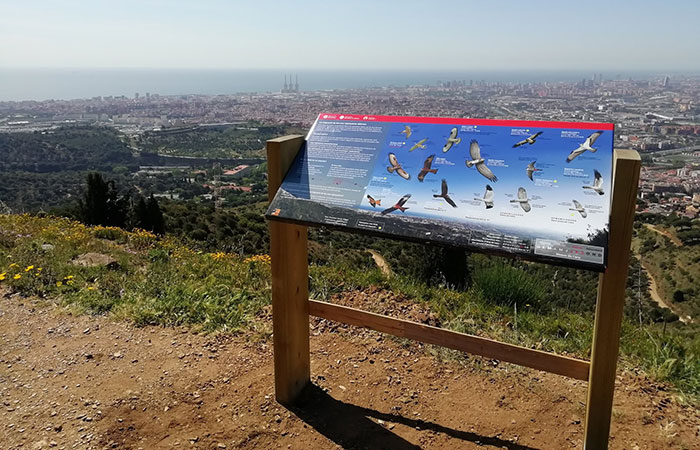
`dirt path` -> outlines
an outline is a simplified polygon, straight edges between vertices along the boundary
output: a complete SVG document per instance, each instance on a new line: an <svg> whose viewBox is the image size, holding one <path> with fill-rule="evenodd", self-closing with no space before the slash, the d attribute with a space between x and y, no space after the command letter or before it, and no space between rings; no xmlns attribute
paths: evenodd
<svg viewBox="0 0 700 450"><path fill-rule="evenodd" d="M642 261L641 267L645 272L649 280L649 293L652 300L657 303L660 307L668 309L677 315L678 315L680 321L684 323L692 323L693 319L689 316L685 316L675 310L673 306L665 302L663 298L660 294L658 290L658 285L651 273Z"/></svg>
<svg viewBox="0 0 700 450"><path fill-rule="evenodd" d="M384 275L388 277L393 275L390 267L388 263L382 255L375 251L367 248L367 252L370 253L375 263L380 269Z"/></svg>
<svg viewBox="0 0 700 450"><path fill-rule="evenodd" d="M4 449L139 449L191 448L196 449L439 449L504 449L517 450L581 448L586 383L475 358L463 366L451 360L440 362L421 345L407 344L367 331L319 320L311 322L312 385L302 406L289 410L274 402L272 355L269 341L256 340L250 335L200 336L183 329L153 327L137 328L102 317L68 315L61 307L0 293L0 447ZM680 405L664 386L656 385L640 375L621 375L616 386L611 449L689 449L697 447L700 419L698 411ZM414 305L383 291L353 292L346 301L430 322L435 319Z"/></svg>
<svg viewBox="0 0 700 450"><path fill-rule="evenodd" d="M663 230L656 227L654 225L645 223L644 225L649 229L653 231L666 237L671 240L673 244L679 247L683 246L683 245L682 241L672 234L666 230Z"/></svg>

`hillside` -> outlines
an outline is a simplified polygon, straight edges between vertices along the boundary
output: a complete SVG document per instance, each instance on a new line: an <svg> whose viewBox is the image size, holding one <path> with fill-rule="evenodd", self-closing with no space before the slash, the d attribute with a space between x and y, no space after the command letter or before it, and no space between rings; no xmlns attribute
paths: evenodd
<svg viewBox="0 0 700 450"><path fill-rule="evenodd" d="M184 327L137 326L98 315L77 315L56 304L60 299L39 299L10 294L0 286L0 379L12 382L0 383L0 425L3 429L3 448L163 449L168 448L218 449L334 449L338 448L449 449L507 448L512 450L581 448L586 383L477 358L435 353L432 348L388 338L376 333L313 319L311 326L312 389L299 407L287 410L274 401L272 354L269 338L269 313L264 307L252 320L260 326L237 333L196 334ZM634 372L624 372L618 379L612 427L611 449L692 449L700 426L699 412L683 404L666 387ZM362 290L333 300L379 310L413 320L434 320L429 311L385 290Z"/></svg>
<svg viewBox="0 0 700 450"><path fill-rule="evenodd" d="M644 268L654 279L663 302L667 304L679 316L687 322L692 322L700 316L700 243L695 236L700 232L700 223L696 221L681 225L672 226L673 219L656 224L648 223L638 226L634 242L634 248L637 253L641 254Z"/></svg>
<svg viewBox="0 0 700 450"><path fill-rule="evenodd" d="M269 139L295 131L283 126L266 126L256 123L249 123L234 126L209 128L205 127L196 127L171 130L153 131L146 132L136 139L137 146L145 151L171 156L203 157L212 158L236 158L265 157L264 142Z"/></svg>
<svg viewBox="0 0 700 450"><path fill-rule="evenodd" d="M74 310L126 319L138 325L191 326L198 331L240 331L258 327L254 318L269 303L270 281L268 256L193 250L172 237L159 238L145 231L128 232L117 228L90 227L65 219L0 214L0 284L16 293L56 299ZM370 253L350 252L339 243L339 249L321 240L311 244L312 263L310 270L312 298L328 301L332 296L369 288L388 289L414 303L430 308L443 326L459 331L470 332L540 349L561 352L585 358L589 355L593 316L586 306L576 313L577 305L550 303L547 297L562 291L559 285L581 271L570 274L557 269L549 284L543 284L536 272L531 273L515 265L484 258L470 258L473 267L472 280L467 290L454 290L439 284L427 284L412 272L404 274L399 271L389 278L373 264ZM624 322L621 352L623 367L642 368L655 379L670 381L690 399L700 394L700 336L690 327L681 324L669 326L635 323L634 304L629 305L633 311ZM97 254L109 262L95 265L86 254ZM397 258L387 251L389 265ZM403 243L396 248L411 249ZM546 266L525 265L530 268Z"/></svg>
<svg viewBox="0 0 700 450"><path fill-rule="evenodd" d="M66 127L48 131L28 133L0 133L0 172L35 172L42 173L64 171L106 170L111 171L114 166L126 166L137 167L138 164L127 145L120 138L119 133L110 128L84 127Z"/></svg>
<svg viewBox="0 0 700 450"><path fill-rule="evenodd" d="M272 378L269 256L192 250L173 237L160 238L148 232L88 226L67 219L0 214L0 378L14 381L0 386L4 407L0 419L10 431L10 446L105 448L170 448L178 443L196 448L267 448L288 443L291 448L362 448L368 436L390 448L476 448L486 445L519 449L580 447L585 397L585 383L320 320L312 320L312 369L315 386L304 406L288 411L274 403ZM572 274L558 272L551 284L541 284L536 272L482 257L470 257L474 272L468 290L454 290L393 269L389 276L373 264L371 254L347 249L363 240L348 234L337 249L320 229L311 245L311 297L540 349L588 358L593 323L590 313L547 302L551 292ZM614 409L612 448L691 448L700 424L696 401L700 392L700 337L682 326L639 325L628 319L623 324L619 381ZM411 247L398 243L385 262L411 259Z"/></svg>

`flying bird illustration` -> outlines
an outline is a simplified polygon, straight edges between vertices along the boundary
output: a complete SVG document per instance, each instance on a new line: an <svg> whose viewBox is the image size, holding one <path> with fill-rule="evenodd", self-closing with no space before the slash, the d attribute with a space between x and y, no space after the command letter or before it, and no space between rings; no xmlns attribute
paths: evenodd
<svg viewBox="0 0 700 450"><path fill-rule="evenodd" d="M471 160L466 160L465 162L467 167L470 168L473 166L476 166L477 171L482 175L491 181L495 183L498 179L493 173L486 165L483 159L480 154L480 148L478 142L475 140L471 140L469 149Z"/></svg>
<svg viewBox="0 0 700 450"><path fill-rule="evenodd" d="M448 192L448 187L447 183L445 179L442 180L441 189L441 194L433 194L433 197L438 198L443 198L446 202L452 206L452 207L457 208L457 206L453 200L449 197Z"/></svg>
<svg viewBox="0 0 700 450"><path fill-rule="evenodd" d="M402 212L406 212L405 211L410 208L402 206L406 203L406 202L411 196L411 194L406 194L398 200L398 202L393 206L382 211L381 214L384 215L388 214L394 211L399 210Z"/></svg>
<svg viewBox="0 0 700 450"><path fill-rule="evenodd" d="M445 153L449 151L453 145L456 145L460 143L462 139L458 137L457 136L458 132L458 128L454 127L451 131L446 143L444 146L442 151Z"/></svg>
<svg viewBox="0 0 700 450"><path fill-rule="evenodd" d="M424 165L422 169L419 173L417 178L421 183L429 172L430 173L436 174L438 170L439 169L432 169L431 166L433 161L435 157L434 153L433 155L431 155L425 160Z"/></svg>
<svg viewBox="0 0 700 450"><path fill-rule="evenodd" d="M580 213L581 217L585 218L587 217L587 213L585 209L581 203L574 199L573 201L575 208L569 208L569 210L576 211Z"/></svg>
<svg viewBox="0 0 700 450"><path fill-rule="evenodd" d="M529 212L531 210L531 206L529 202L525 188L519 187L517 195L518 199L510 200L511 203L519 203L521 207L525 212Z"/></svg>
<svg viewBox="0 0 700 450"><path fill-rule="evenodd" d="M396 172L399 176L407 180L411 179L410 178L410 174L407 173L398 162L395 153L389 153L388 155L391 166L387 166L387 170L390 174Z"/></svg>
<svg viewBox="0 0 700 450"><path fill-rule="evenodd" d="M494 192L491 186L487 184L485 192L483 198L474 198L474 200L481 201L483 201L485 205L486 209L488 209L493 208L494 204Z"/></svg>
<svg viewBox="0 0 700 450"><path fill-rule="evenodd" d="M603 184L603 180L602 175L598 171L594 169L594 180L592 185L587 185L583 186L583 189L590 189L596 192L600 195L604 195Z"/></svg>
<svg viewBox="0 0 700 450"><path fill-rule="evenodd" d="M586 140L570 153L566 159L567 163L571 161L586 151L595 152L598 150L592 146L600 135L604 132L602 131L596 131L586 138Z"/></svg>
<svg viewBox="0 0 700 450"><path fill-rule="evenodd" d="M374 207L375 207L378 205L382 206L381 205L381 199L375 199L370 195L368 193L367 197L371 206Z"/></svg>
<svg viewBox="0 0 700 450"><path fill-rule="evenodd" d="M526 169L527 175L532 181L534 181L533 174L533 173L537 171L541 171L541 169L539 169L535 168L535 165L536 161L533 161L529 163Z"/></svg>
<svg viewBox="0 0 700 450"><path fill-rule="evenodd" d="M535 143L538 136L539 136L543 133L541 132L537 132L529 137L521 141L520 141L513 145L513 149L514 148L527 144L531 145Z"/></svg>
<svg viewBox="0 0 700 450"><path fill-rule="evenodd" d="M409 150L410 151L412 151L416 149L417 148L425 149L426 148L425 143L428 139L429 138L425 138L415 143Z"/></svg>
<svg viewBox="0 0 700 450"><path fill-rule="evenodd" d="M405 135L406 139L410 138L410 137L412 133L411 127L407 125L405 125L405 129L400 133Z"/></svg>

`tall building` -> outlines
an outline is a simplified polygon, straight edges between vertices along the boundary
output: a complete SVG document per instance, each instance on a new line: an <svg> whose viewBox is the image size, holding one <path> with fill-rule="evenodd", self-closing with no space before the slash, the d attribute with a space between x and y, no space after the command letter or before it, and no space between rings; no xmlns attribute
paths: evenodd
<svg viewBox="0 0 700 450"><path fill-rule="evenodd" d="M670 79L671 78L667 75L666 75L663 80L663 87L668 87Z"/></svg>
<svg viewBox="0 0 700 450"><path fill-rule="evenodd" d="M298 93L299 91L298 74L296 77L296 81L294 82L291 74L289 74L289 81L287 81L287 74L285 74L284 84L281 92L284 93Z"/></svg>

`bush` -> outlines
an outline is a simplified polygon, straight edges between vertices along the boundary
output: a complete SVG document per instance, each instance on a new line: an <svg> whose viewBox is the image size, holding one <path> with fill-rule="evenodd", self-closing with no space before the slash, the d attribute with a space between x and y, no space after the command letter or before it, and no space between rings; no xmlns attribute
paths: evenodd
<svg viewBox="0 0 700 450"><path fill-rule="evenodd" d="M522 270L517 268L502 264L498 264L491 267L483 268L479 269L472 278L474 287L480 291L485 299L493 303L509 305L518 304L522 306L528 304L534 306L540 305L545 296L545 291L542 285L534 278Z"/></svg>

